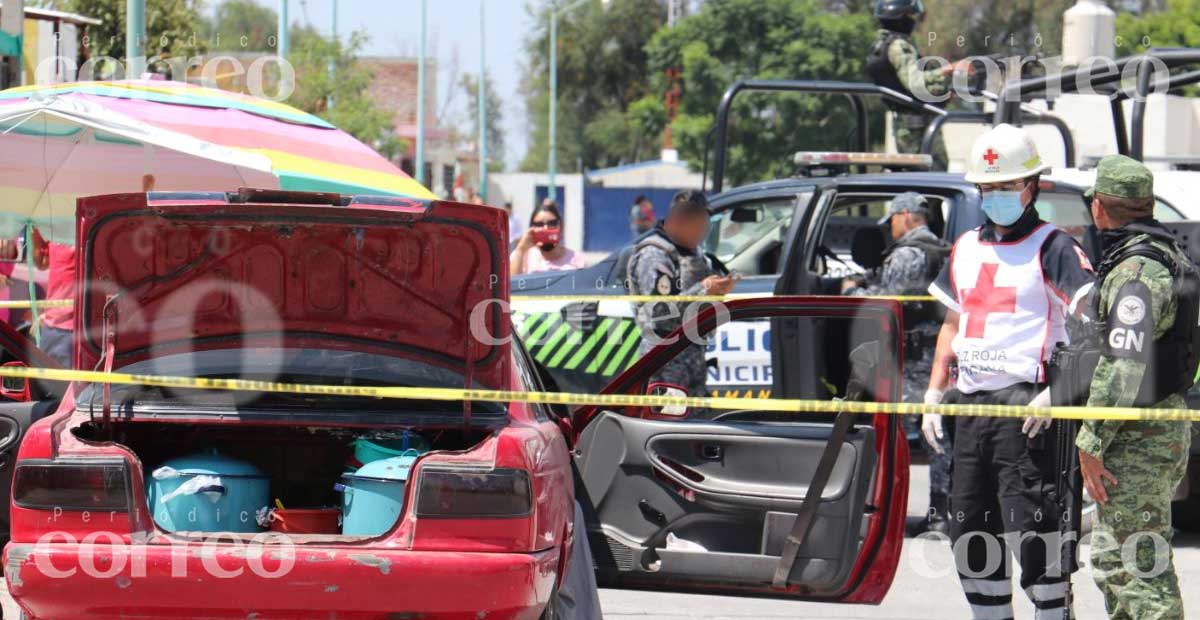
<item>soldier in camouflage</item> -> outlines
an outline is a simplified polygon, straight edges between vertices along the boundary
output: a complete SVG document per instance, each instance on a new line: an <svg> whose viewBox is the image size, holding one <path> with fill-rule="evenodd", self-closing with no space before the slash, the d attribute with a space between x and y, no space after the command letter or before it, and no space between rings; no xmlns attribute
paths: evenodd
<svg viewBox="0 0 1200 620"><path fill-rule="evenodd" d="M691 295L725 295L733 289L734 280L727 275L717 275L709 259L699 249L708 232L709 218L707 199L701 191L684 191L674 196L667 217L655 227L654 231L637 245L629 262L627 287L632 294L662 296ZM669 383L685 388L690 396L707 396L706 341L692 343L651 377L649 381ZM650 302L636 305L636 321L642 336L640 352L645 353L682 325L684 319L695 314L696 309L689 309L690 304L674 302Z"/></svg>
<svg viewBox="0 0 1200 620"><path fill-rule="evenodd" d="M950 245L933 233L928 226L928 204L924 196L915 192L905 192L895 197L879 224L889 226L894 243L885 251L882 266L869 274L864 282L851 278L843 282L843 294L863 296L925 295L930 284L940 271L950 251ZM934 304L918 303L905 305L905 350L903 396L905 402L923 402L924 391L929 382L937 336L942 320ZM930 506L923 528L945 532L947 506L950 488L950 466L953 452L951 434L946 433L936 446L926 445L930 462ZM919 426L919 419L905 420L911 424L914 434Z"/></svg>
<svg viewBox="0 0 1200 620"><path fill-rule="evenodd" d="M1186 295L1181 295L1179 267L1190 268L1190 263L1169 231L1153 219L1152 175L1141 163L1123 156L1109 156L1099 163L1095 188L1089 191L1095 223L1102 231L1106 258L1099 268L1101 280L1090 310L1100 330L1102 355L1093 376L1087 406L1092 407L1128 407L1187 408L1183 394L1192 377L1171 378L1195 370L1171 366L1181 353L1165 350L1191 337L1181 338L1175 333L1177 321L1196 319ZM1171 499L1185 472L1190 442L1190 424L1176 421L1105 421L1085 420L1076 440L1085 487L1100 506L1093 533L1092 554L1094 579L1104 595L1108 615L1115 620L1171 620L1185 617L1171 552ZM1150 250L1131 254L1137 245ZM1185 342L1182 357L1188 358Z"/></svg>
<svg viewBox="0 0 1200 620"><path fill-rule="evenodd" d="M958 71L971 73L971 64L964 60L955 63L922 70L919 61L921 57L910 36L925 14L922 0L876 0L874 14L881 26L878 36L869 53L866 65L867 74L877 84L928 103L934 103L933 98L941 99L949 90L953 74ZM923 135L928 123L926 116L893 105L893 133L898 153L919 153ZM941 169L946 167L944 144L935 141L933 152L934 160Z"/></svg>

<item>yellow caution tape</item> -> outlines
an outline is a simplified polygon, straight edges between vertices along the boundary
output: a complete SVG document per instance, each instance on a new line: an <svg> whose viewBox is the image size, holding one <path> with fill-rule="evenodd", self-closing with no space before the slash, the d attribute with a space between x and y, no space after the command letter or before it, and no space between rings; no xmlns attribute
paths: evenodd
<svg viewBox="0 0 1200 620"><path fill-rule="evenodd" d="M658 295L549 295L545 296L529 295L511 295L511 301L515 303L544 301L557 302L595 302L610 301L634 303L668 302L677 303L708 302L713 303L775 296L771 294L748 294L742 295L736 294L723 296L685 295L662 296ZM936 301L932 296L856 296L852 298L891 301L906 303ZM836 296L826 296L832 298L845 299L848 297Z"/></svg>
<svg viewBox="0 0 1200 620"><path fill-rule="evenodd" d="M534 302L539 301L562 302L593 302L610 301L634 303L666 302L681 303L704 302L725 302L741 299L772 297L774 294L736 294L724 296L686 295L665 296L651 295L596 295L511 295L511 302ZM28 309L35 305L39 308L71 307L74 302L69 299L31 301L25 300L0 300L0 309ZM933 296L903 295L901 296L859 296L855 298L891 301L906 303L936 301Z"/></svg>
<svg viewBox="0 0 1200 620"><path fill-rule="evenodd" d="M0 300L0 309L28 309L36 305L39 309L44 308L69 307L73 305L73 300L67 299L61 299L57 300L41 300L34 302L27 300Z"/></svg>
<svg viewBox="0 0 1200 620"><path fill-rule="evenodd" d="M178 388L400 399L449 401L516 402L578 406L585 405L651 407L681 406L695 408L791 413L845 413L907 415L932 413L950 416L973 416L1018 418L1031 417L1077 420L1158 421L1200 421L1200 411L1182 409L1067 407L1035 407L1008 405L930 405L911 403L884 403L829 400L711 397L687 397L622 394L601 395L552 392L533 392L447 388L359 386L282 383L252 380L166 376L9 366L0 368L0 377L5 377Z"/></svg>

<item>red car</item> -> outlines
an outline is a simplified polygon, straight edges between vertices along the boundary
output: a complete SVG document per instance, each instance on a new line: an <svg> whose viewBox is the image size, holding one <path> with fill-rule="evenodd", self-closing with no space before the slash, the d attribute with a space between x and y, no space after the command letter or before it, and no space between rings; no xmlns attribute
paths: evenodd
<svg viewBox="0 0 1200 620"><path fill-rule="evenodd" d="M818 417L738 411L704 419L644 408L566 410L538 405L381 399L350 395L256 393L74 384L55 411L24 429L12 482L11 539L3 554L9 590L28 617L60 620L118 618L549 618L570 557L574 500L582 503L598 575L603 582L626 587L878 603L892 582L902 539L908 468L906 440L893 416L866 417L842 428ZM500 302L508 297L505 214L501 210L444 202L242 190L237 193L156 193L91 197L78 204L75 367L178 376L233 377L316 384L545 389ZM337 504L337 486L357 437L413 430L432 444L411 466L399 515L382 534L313 533L274 537L249 532L214 534L164 527L152 497L162 465L181 455L217 451L253 464L254 476L269 480L271 497L292 508ZM782 377L805 373L856 398L885 400L896 397L901 343L898 305L851 299L777 298L733 302L727 316L703 312L694 325L704 335L718 320L771 321L779 328L819 332L831 354L818 363L800 351L775 356ZM683 346L679 342L653 350L614 382L609 392L657 392L646 378ZM199 488L197 496L232 496L228 482ZM798 531L805 541L794 554L784 540Z"/></svg>

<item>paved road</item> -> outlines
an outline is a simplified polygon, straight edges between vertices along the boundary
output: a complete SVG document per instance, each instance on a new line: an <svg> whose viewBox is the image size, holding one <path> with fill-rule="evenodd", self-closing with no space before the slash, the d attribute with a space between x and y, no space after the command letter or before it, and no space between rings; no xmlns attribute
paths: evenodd
<svg viewBox="0 0 1200 620"><path fill-rule="evenodd" d="M952 556L947 542L908 539L905 544L898 575L885 601L879 606L853 606L728 597L608 590L600 592L605 620L653 619L657 620L812 619L829 620L860 619L917 620L949 620L969 618L969 611L953 571ZM1200 613L1200 536L1177 536L1175 543L1175 564L1180 576L1186 608L1193 615ZM1075 581L1077 596L1076 617L1093 620L1106 617L1101 596L1091 579L1089 573L1078 573ZM909 515L920 515L927 504L927 468L918 465L913 471L914 487L910 497ZM1031 620L1033 616L1032 605L1018 592L1015 603L1017 619ZM937 577L932 579L920 576L915 567L926 566Z"/></svg>
<svg viewBox="0 0 1200 620"><path fill-rule="evenodd" d="M606 620L746 620L799 619L828 620L859 619L915 620L968 618L968 608L958 588L948 543L911 539L906 541L899 574L883 604L876 607L820 604L744 598L610 590L602 590L601 598ZM1176 538L1176 567L1179 572L1187 610L1200 613L1200 535ZM1089 620L1105 618L1102 600L1090 577L1082 574L1076 580L1078 596L1077 617ZM927 468L918 465L913 471L916 487L910 495L909 515L920 516L927 502L927 492L921 488L927 483ZM0 598L6 618L18 618L17 610L7 592L0 588ZM1032 619L1032 606L1018 593L1016 604L1017 619ZM915 568L924 566L934 578L922 577Z"/></svg>

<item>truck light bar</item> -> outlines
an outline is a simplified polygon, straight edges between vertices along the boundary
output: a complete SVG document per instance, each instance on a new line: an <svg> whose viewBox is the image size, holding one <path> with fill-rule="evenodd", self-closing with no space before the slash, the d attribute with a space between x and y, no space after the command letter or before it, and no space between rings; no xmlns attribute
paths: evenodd
<svg viewBox="0 0 1200 620"><path fill-rule="evenodd" d="M933 164L933 156L926 154L894 154L859 152L834 152L800 151L794 155L793 164L800 166L841 165L864 165L889 166L930 169Z"/></svg>

